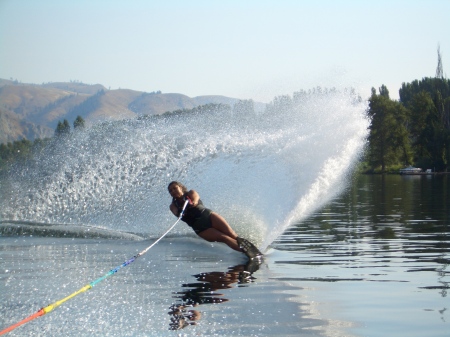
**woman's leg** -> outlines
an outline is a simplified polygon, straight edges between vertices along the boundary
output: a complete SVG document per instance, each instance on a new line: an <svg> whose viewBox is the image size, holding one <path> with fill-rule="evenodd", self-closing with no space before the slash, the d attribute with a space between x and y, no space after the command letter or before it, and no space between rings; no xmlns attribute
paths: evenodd
<svg viewBox="0 0 450 337"><path fill-rule="evenodd" d="M218 214L214 212L210 213L210 217L212 228L209 228L197 234L204 239L210 242L221 242L227 244L231 248L237 251L242 252L240 247L236 240L238 236L224 218Z"/></svg>
<svg viewBox="0 0 450 337"><path fill-rule="evenodd" d="M214 212L212 212L210 216L211 218L212 227L217 230L232 238L232 239L236 239L238 236L224 218L220 215Z"/></svg>
<svg viewBox="0 0 450 337"><path fill-rule="evenodd" d="M221 242L226 244L231 248L237 251L242 252L236 240L236 239L233 238L229 236L214 228L209 228L199 233L198 232L198 236L210 242Z"/></svg>

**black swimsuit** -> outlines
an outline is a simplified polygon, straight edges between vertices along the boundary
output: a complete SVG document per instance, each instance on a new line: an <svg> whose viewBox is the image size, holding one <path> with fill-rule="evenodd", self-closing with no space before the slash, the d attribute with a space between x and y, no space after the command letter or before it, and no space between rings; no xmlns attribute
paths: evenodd
<svg viewBox="0 0 450 337"><path fill-rule="evenodd" d="M201 200L200 199L198 203L195 207L190 204L188 204L183 215L181 219L185 222L198 234L203 231L207 229L212 227L211 218L210 216L212 212L209 208L205 208ZM178 214L180 214L182 210L184 203L181 206L176 199L173 199L172 203L176 206L178 210Z"/></svg>

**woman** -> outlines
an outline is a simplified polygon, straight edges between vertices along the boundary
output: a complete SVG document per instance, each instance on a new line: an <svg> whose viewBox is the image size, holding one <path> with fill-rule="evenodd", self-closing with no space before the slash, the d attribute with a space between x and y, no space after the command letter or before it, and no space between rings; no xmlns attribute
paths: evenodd
<svg viewBox="0 0 450 337"><path fill-rule="evenodd" d="M175 216L179 217L183 208L185 201L189 201L181 219L189 225L195 232L200 237L210 242L221 242L226 244L231 248L235 250L246 254L250 258L263 255L251 243L244 239L239 238L224 218L218 214L205 207L200 199L199 194L194 190L189 190L182 184L176 181L172 181L168 186L169 193L172 197L172 202L170 205L170 209Z"/></svg>

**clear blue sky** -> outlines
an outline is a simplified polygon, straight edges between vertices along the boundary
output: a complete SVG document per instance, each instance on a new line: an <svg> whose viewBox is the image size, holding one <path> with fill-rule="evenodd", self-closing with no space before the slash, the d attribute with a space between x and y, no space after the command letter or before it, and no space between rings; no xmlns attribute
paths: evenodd
<svg viewBox="0 0 450 337"><path fill-rule="evenodd" d="M355 87L365 99L369 96L371 87L387 86L393 98L397 98L401 83L435 75L437 63L437 47L440 43L444 74L450 74L450 0L316 0L312 1L264 0L220 0L152 0L0 0L0 78L16 79L24 83L38 83L76 80L91 84L100 83L112 89L123 88L149 92L159 90L165 93L174 92L194 96L215 94L267 102L276 96L319 85L325 87Z"/></svg>

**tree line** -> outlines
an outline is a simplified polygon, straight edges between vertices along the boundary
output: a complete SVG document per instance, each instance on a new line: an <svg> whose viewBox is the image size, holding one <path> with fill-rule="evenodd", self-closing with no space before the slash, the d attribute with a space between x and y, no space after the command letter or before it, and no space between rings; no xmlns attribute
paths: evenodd
<svg viewBox="0 0 450 337"><path fill-rule="evenodd" d="M373 87L369 101L368 114L371 119L369 128L368 149L365 162L365 170L369 172L386 172L410 165L442 172L448 170L450 159L450 80L442 77L428 77L408 83L403 83L399 93L399 102L390 98L388 89L383 85L377 91Z"/></svg>
<svg viewBox="0 0 450 337"><path fill-rule="evenodd" d="M44 148L52 138L46 138L42 139L38 138L32 141L26 139L5 143L0 144L0 170L8 164L8 163L25 161L30 155L32 153ZM71 132L71 127L66 118L62 121L59 121L55 131L55 138L68 136ZM79 131L85 128L85 120L81 116L77 116L73 123L73 131Z"/></svg>
<svg viewBox="0 0 450 337"><path fill-rule="evenodd" d="M421 80L415 80L409 83L403 83L399 91L399 101L390 100L388 89L383 84L377 92L373 87L369 101L368 116L372 119L369 127L368 148L364 164L365 170L369 172L383 172L395 170L407 164L434 171L447 172L449 168L450 158L450 81L444 77L440 46L437 50L438 62L436 69L435 77L426 77Z"/></svg>

